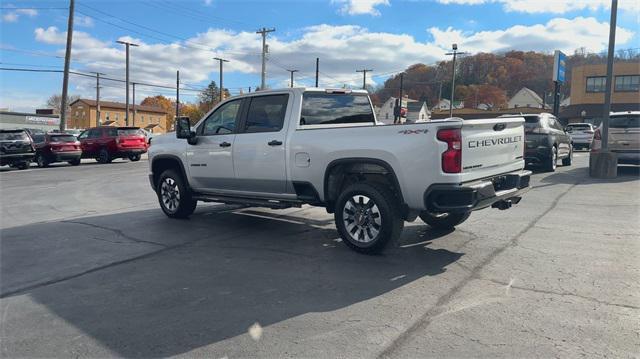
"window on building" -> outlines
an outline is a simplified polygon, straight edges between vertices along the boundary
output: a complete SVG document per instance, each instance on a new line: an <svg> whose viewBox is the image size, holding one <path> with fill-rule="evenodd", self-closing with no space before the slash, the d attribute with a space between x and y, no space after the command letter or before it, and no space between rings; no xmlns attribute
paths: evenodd
<svg viewBox="0 0 640 359"><path fill-rule="evenodd" d="M144 117L142 114L141 119L141 123L144 123Z"/></svg>
<svg viewBox="0 0 640 359"><path fill-rule="evenodd" d="M615 91L626 92L624 91L632 92L640 90L640 75L625 75L621 76L615 76Z"/></svg>
<svg viewBox="0 0 640 359"><path fill-rule="evenodd" d="M590 93L594 93L605 92L606 86L606 77L604 76L600 76L596 77L587 77L586 88L586 92Z"/></svg>
<svg viewBox="0 0 640 359"><path fill-rule="evenodd" d="M389 115L388 113L387 113L385 113L385 119L387 119L388 121Z"/></svg>
<svg viewBox="0 0 640 359"><path fill-rule="evenodd" d="M110 118L110 115L107 111L105 117L105 118L108 122Z"/></svg>
<svg viewBox="0 0 640 359"><path fill-rule="evenodd" d="M119 114L115 114L115 121L118 121L119 119Z"/></svg>
<svg viewBox="0 0 640 359"><path fill-rule="evenodd" d="M79 115L79 111L76 110L75 112L75 116L78 116Z"/></svg>
<svg viewBox="0 0 640 359"><path fill-rule="evenodd" d="M393 108L394 104L393 100L392 102L391 100L389 108Z"/></svg>

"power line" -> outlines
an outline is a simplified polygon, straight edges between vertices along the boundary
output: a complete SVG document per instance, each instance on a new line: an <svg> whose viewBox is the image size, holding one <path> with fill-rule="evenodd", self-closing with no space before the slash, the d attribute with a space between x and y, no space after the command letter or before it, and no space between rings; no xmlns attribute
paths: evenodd
<svg viewBox="0 0 640 359"><path fill-rule="evenodd" d="M0 10L68 10L68 7L1 7Z"/></svg>

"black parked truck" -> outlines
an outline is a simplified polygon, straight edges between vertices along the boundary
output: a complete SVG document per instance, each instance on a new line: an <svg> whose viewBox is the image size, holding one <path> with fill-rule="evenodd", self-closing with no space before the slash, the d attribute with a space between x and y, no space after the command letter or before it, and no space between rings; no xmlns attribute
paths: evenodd
<svg viewBox="0 0 640 359"><path fill-rule="evenodd" d="M8 165L15 168L22 169L27 169L34 158L35 154L35 148L31 136L24 130L8 130L4 129L0 131L0 166Z"/></svg>

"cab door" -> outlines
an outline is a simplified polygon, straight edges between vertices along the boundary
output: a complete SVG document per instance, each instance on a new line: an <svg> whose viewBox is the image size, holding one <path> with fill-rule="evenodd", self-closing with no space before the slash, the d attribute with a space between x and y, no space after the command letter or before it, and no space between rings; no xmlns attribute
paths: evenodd
<svg viewBox="0 0 640 359"><path fill-rule="evenodd" d="M237 134L233 148L234 169L237 177L235 189L247 193L262 194L270 196L286 193L286 151L287 115L287 109L292 107L289 103L290 97L288 93L249 97L247 99L245 117Z"/></svg>
<svg viewBox="0 0 640 359"><path fill-rule="evenodd" d="M214 192L233 188L235 177L233 165L232 152L235 140L237 123L240 117L241 99L226 102L213 111L200 125L197 131L197 143L193 145L187 144L186 154L191 187L198 191L205 192Z"/></svg>

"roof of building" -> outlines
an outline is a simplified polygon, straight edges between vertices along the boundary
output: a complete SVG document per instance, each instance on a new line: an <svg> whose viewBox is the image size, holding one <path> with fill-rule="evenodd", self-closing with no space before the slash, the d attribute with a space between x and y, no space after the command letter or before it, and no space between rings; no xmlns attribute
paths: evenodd
<svg viewBox="0 0 640 359"><path fill-rule="evenodd" d="M509 99L509 101L522 92L524 92L526 94L531 96L537 103L537 104L542 105L544 101L542 99L539 95L532 90L526 87L524 87L521 89Z"/></svg>
<svg viewBox="0 0 640 359"><path fill-rule="evenodd" d="M138 111L151 112L165 114L168 112L159 107L148 106L140 105L136 105L130 104L130 110L133 111L134 109ZM124 110L126 107L125 103L106 101L100 101L100 106L102 107L122 109ZM97 103L95 100L87 99L79 99L69 104L71 106L78 102L82 102L91 107L96 107Z"/></svg>
<svg viewBox="0 0 640 359"><path fill-rule="evenodd" d="M410 112L418 112L423 108L421 107L426 106L425 102L421 102L415 101L417 102L409 102L407 105L407 111Z"/></svg>

